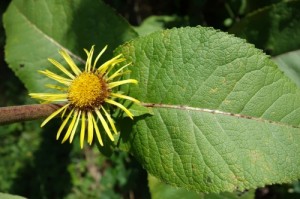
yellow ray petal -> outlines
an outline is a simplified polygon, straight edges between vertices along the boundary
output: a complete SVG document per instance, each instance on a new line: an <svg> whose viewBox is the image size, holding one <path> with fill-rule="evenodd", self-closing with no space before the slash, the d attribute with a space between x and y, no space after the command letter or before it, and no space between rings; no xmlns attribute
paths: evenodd
<svg viewBox="0 0 300 199"><path fill-rule="evenodd" d="M104 111L105 115L109 122L111 127L112 127L113 130L116 135L117 133L117 131L113 121L110 115L111 114L108 114L106 110L105 111L105 107L104 109L102 105L101 109Z"/></svg>
<svg viewBox="0 0 300 199"><path fill-rule="evenodd" d="M89 52L85 49L84 49L87 54L87 60L85 66L85 70L86 72L90 72L91 70L92 60L94 49L94 44L91 48L91 50Z"/></svg>
<svg viewBox="0 0 300 199"><path fill-rule="evenodd" d="M98 109L95 109L95 111L97 115L100 120L102 125L104 128L104 129L111 140L114 141L114 137L113 137L111 132L107 124L107 123Z"/></svg>
<svg viewBox="0 0 300 199"><path fill-rule="evenodd" d="M108 68L113 64L119 63L126 60L123 58L119 58L123 55L121 54L120 54L115 57L107 61L98 68L98 71L103 74L106 73Z"/></svg>
<svg viewBox="0 0 300 199"><path fill-rule="evenodd" d="M124 95L117 93L111 93L111 96L123 99L129 100L138 104L141 102L136 99L132 97Z"/></svg>
<svg viewBox="0 0 300 199"><path fill-rule="evenodd" d="M41 99L42 100L54 102L55 101L67 101L67 96L69 95L65 94L61 94L45 93L30 93L29 95L33 98L37 99Z"/></svg>
<svg viewBox="0 0 300 199"><path fill-rule="evenodd" d="M108 46L106 45L97 56L94 62L92 70L94 71L96 67L96 65L99 59L106 50Z"/></svg>
<svg viewBox="0 0 300 199"><path fill-rule="evenodd" d="M80 144L81 150L83 148L84 140L85 134L84 136L85 132L85 111L83 111L82 114L81 126L80 139Z"/></svg>
<svg viewBox="0 0 300 199"><path fill-rule="evenodd" d="M74 75L71 74L63 65L56 61L57 60L51 59L49 57L48 61L49 61L60 70L72 79L76 78L74 76Z"/></svg>
<svg viewBox="0 0 300 199"><path fill-rule="evenodd" d="M49 88L54 89L61 91L66 91L69 89L66 87L64 87L56 85L50 84L46 84L45 86Z"/></svg>
<svg viewBox="0 0 300 199"><path fill-rule="evenodd" d="M96 135L98 139L100 145L103 146L103 143L100 133L98 126L93 116L92 120L93 118L93 121L95 129Z"/></svg>
<svg viewBox="0 0 300 199"><path fill-rule="evenodd" d="M49 121L57 115L62 111L68 108L69 104L67 104L65 105L51 114L51 115L46 118L41 125L42 128L48 121Z"/></svg>
<svg viewBox="0 0 300 199"><path fill-rule="evenodd" d="M118 107L124 111L132 120L133 118L133 114L126 108L121 104L115 101L108 99L106 99L105 102L109 103Z"/></svg>
<svg viewBox="0 0 300 199"><path fill-rule="evenodd" d="M126 60L125 58L120 58L116 60L108 66L106 73L107 74L109 74L111 70L115 67L115 65L122 62Z"/></svg>
<svg viewBox="0 0 300 199"><path fill-rule="evenodd" d="M44 70L46 71L38 71L41 73L54 80L65 85L69 86L72 80L65 78L52 72L48 70Z"/></svg>
<svg viewBox="0 0 300 199"><path fill-rule="evenodd" d="M92 117L93 117L92 113L89 111L87 112L88 118L88 142L91 146L92 143L93 137L93 121Z"/></svg>
<svg viewBox="0 0 300 199"><path fill-rule="evenodd" d="M89 55L89 51L87 49L83 49L85 52L88 57Z"/></svg>
<svg viewBox="0 0 300 199"><path fill-rule="evenodd" d="M73 60L66 51L62 50L59 52L61 54L72 70L77 77L81 72L81 71L74 62Z"/></svg>
<svg viewBox="0 0 300 199"><path fill-rule="evenodd" d="M67 131L62 141L63 144L68 138L69 138L72 131L73 131L76 120L78 115L78 111L76 110L75 110L71 123L70 123Z"/></svg>
<svg viewBox="0 0 300 199"><path fill-rule="evenodd" d="M109 81L115 78L116 77L122 75L120 74L124 74L124 72L121 73L122 70L130 65L131 63L125 65L119 69L113 74L107 78L107 81Z"/></svg>
<svg viewBox="0 0 300 199"><path fill-rule="evenodd" d="M134 79L125 79L127 80L122 80L109 83L108 85L109 89L111 89L118 86L125 84L131 83L136 84L138 83L138 81Z"/></svg>
<svg viewBox="0 0 300 199"><path fill-rule="evenodd" d="M81 116L81 111L79 111L79 113L77 117L75 125L70 136L69 142L72 143L75 133L77 129L78 124Z"/></svg>
<svg viewBox="0 0 300 199"><path fill-rule="evenodd" d="M114 77L114 78L110 78L109 80L106 81L108 82L115 78L119 77L127 74L130 74L132 72L129 70L127 70L119 73L115 76ZM107 78L106 75L105 77Z"/></svg>
<svg viewBox="0 0 300 199"><path fill-rule="evenodd" d="M58 140L62 131L69 120L74 111L74 109L72 109L70 113L69 113L67 117L63 122L60 127L57 133L56 139Z"/></svg>
<svg viewBox="0 0 300 199"><path fill-rule="evenodd" d="M66 108L61 115L61 118L63 118L67 110Z"/></svg>

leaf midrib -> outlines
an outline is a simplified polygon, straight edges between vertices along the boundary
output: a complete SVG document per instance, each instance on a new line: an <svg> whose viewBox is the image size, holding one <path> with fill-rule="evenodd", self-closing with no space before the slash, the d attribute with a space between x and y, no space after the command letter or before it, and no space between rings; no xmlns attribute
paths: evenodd
<svg viewBox="0 0 300 199"><path fill-rule="evenodd" d="M31 21L28 19L26 15L24 15L18 7L17 5L13 4L12 4L20 14L20 16L24 18L24 19L29 25L30 26L40 34L46 38L50 43L52 43L60 49L64 50L65 51L72 57L83 64L85 64L85 61L80 57L72 52L66 47L65 47L57 41L52 38L47 34L44 32L39 28Z"/></svg>
<svg viewBox="0 0 300 199"><path fill-rule="evenodd" d="M221 111L216 109L201 108L197 107L193 107L185 105L177 105L157 103L151 103L141 102L141 105L147 107L151 108L164 109L175 109L185 111L191 111L207 113L213 114L226 116L245 119L256 121L259 122L268 123L279 126L281 126L293 128L300 128L299 126L290 125L285 123L275 121L257 117L246 115L233 113Z"/></svg>

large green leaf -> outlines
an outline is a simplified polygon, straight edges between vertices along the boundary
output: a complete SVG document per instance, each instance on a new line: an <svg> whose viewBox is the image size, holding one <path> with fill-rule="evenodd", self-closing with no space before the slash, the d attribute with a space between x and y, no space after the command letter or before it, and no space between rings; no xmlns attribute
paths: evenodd
<svg viewBox="0 0 300 199"><path fill-rule="evenodd" d="M38 1L30 0L13 0L7 10L4 16L4 24L7 38L5 50L6 56L6 60L15 73L25 84L28 89L35 92L45 91L44 84L49 83L49 79L35 71L50 68L52 71L54 67L46 59L50 57L58 60L62 60L61 56L58 54L58 50L63 49L69 51L78 64L83 64L86 57L82 48L90 48L94 43L98 52L107 44L109 45L108 52L104 54L105 59L112 55L112 50L119 45L137 36L137 34L126 21L119 16L110 8L100 1L88 0L81 0L65 1L55 0L51 1L43 0Z"/></svg>
<svg viewBox="0 0 300 199"><path fill-rule="evenodd" d="M129 149L149 172L169 184L199 191L210 192L241 190L258 187L267 184L289 182L300 177L299 159L300 149L300 92L295 84L289 80L267 56L243 40L209 28L198 27L176 29L161 31L125 44L118 49L117 53L122 52L127 59L133 63L131 78L135 78L140 82L138 87L127 87L129 93L143 102L145 106L153 107L154 115L140 116L138 120L131 122L126 118L121 130L123 145Z"/></svg>
<svg viewBox="0 0 300 199"><path fill-rule="evenodd" d="M256 11L250 14L237 23L231 28L230 33L233 33L238 36L246 39L251 43L255 44L255 46L262 49L266 51L272 55L277 55L294 50L299 49L300 47L300 11L299 13L300 5L300 0L294 0L292 1L286 1L275 4Z"/></svg>

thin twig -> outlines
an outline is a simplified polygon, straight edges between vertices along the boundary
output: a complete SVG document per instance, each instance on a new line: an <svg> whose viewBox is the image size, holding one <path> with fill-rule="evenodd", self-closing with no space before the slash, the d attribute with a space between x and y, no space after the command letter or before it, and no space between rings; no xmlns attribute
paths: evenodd
<svg viewBox="0 0 300 199"><path fill-rule="evenodd" d="M11 106L7 107L0 107L0 125L13 123L16 122L26 121L44 118L48 116L56 110L62 106L63 105L57 104L34 104L30 105Z"/></svg>

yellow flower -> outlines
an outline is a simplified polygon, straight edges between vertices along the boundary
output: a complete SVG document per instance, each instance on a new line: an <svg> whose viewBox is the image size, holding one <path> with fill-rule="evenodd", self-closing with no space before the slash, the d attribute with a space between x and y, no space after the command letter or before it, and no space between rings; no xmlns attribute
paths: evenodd
<svg viewBox="0 0 300 199"><path fill-rule="evenodd" d="M114 72L111 71L116 65L125 61L121 53L103 64L99 67L97 67L97 63L102 54L106 51L107 46L105 46L92 63L94 49L93 45L90 51L84 49L87 55L87 58L84 71L81 71L66 51L62 50L60 53L68 65L68 69L56 60L48 59L51 63L64 73L66 77L64 77L47 70L39 72L52 79L60 83L62 85L46 85L46 86L61 92L59 93L34 93L28 94L33 98L42 100L46 103L51 103L64 102L63 106L50 115L41 125L42 127L53 118L61 113L61 117L66 116L61 125L57 133L57 140L67 125L69 123L62 141L63 144L68 138L71 144L72 141L79 123L81 123L80 138L80 146L83 147L85 136L87 133L87 142L91 145L95 131L99 144L103 146L103 142L101 136L97 123L98 118L109 138L114 141L113 133L117 134L117 131L114 122L107 109L107 105L112 105L117 107L124 111L130 118L133 118L133 114L124 106L115 100L117 98L129 100L135 103L139 103L139 101L129 96L124 95L117 91L114 91L118 86L132 83L137 85L137 81L133 79L117 80L114 79L118 78L129 71L124 70L129 64L123 66Z"/></svg>

